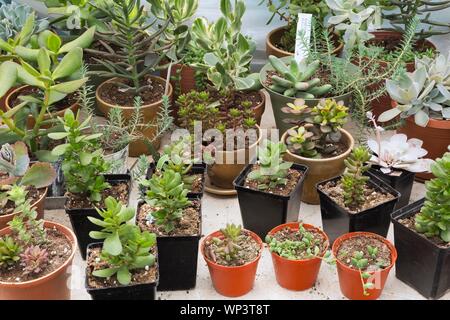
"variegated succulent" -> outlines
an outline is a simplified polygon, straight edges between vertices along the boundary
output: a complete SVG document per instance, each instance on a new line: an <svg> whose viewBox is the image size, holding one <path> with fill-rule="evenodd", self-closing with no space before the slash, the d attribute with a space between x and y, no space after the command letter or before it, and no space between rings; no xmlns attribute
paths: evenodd
<svg viewBox="0 0 450 320"><path fill-rule="evenodd" d="M393 79L386 80L386 89L393 100L398 103L396 107L381 114L378 120L381 122L389 121L398 116L405 118L413 116L416 124L426 128L430 118L437 119L450 119L450 58L442 55L440 55L433 60L427 59L416 59L416 70L412 73L406 72Z"/></svg>

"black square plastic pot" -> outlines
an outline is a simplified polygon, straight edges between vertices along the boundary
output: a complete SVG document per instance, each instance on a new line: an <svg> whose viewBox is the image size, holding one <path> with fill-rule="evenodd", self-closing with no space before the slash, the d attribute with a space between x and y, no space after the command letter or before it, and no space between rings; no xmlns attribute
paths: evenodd
<svg viewBox="0 0 450 320"><path fill-rule="evenodd" d="M373 166L369 171L379 179L383 181L389 185L400 193L400 197L395 209L399 209L409 204L410 197L415 177L415 173L410 172L405 170L397 170L403 172L398 176L394 176L385 174L379 170L380 166Z"/></svg>
<svg viewBox="0 0 450 320"><path fill-rule="evenodd" d="M77 238L78 245L81 255L84 261L86 258L86 252L87 246L95 241L94 239L90 238L89 233L92 231L100 231L101 227L95 225L89 221L87 217L92 217L96 218L101 219L95 208L71 209L66 208L65 211L69 216L72 228ZM128 184L128 191L129 189L128 197L126 205L128 205L129 198L131 191L131 178L130 174L121 174L119 175L105 175L105 180L112 185L125 182Z"/></svg>
<svg viewBox="0 0 450 320"><path fill-rule="evenodd" d="M194 236L157 236L158 257L159 269L159 283L157 289L159 291L164 291L187 290L195 288L197 276L197 266L199 242L201 235L202 214L201 213L201 203L199 197L190 197L190 200L198 200L200 204L199 212L200 220L199 234ZM144 202L140 202L138 206L138 213L140 207Z"/></svg>
<svg viewBox="0 0 450 320"><path fill-rule="evenodd" d="M97 288L93 288L89 287L88 282L88 277L86 271L86 277L85 286L87 291L90 295L93 300L155 300L156 294L156 288L158 280L153 283L140 284L123 286L113 287ZM91 250L90 249L102 247L103 243L92 243L87 247L87 251Z"/></svg>
<svg viewBox="0 0 450 320"><path fill-rule="evenodd" d="M205 179L206 164L202 163L198 164L193 164L193 165L190 172L192 174L201 174L202 176L202 188L200 192L190 192L188 193L188 197L197 198L202 198L204 193ZM155 171L156 166L154 162L152 162L149 167L146 174L146 179L151 179L151 178Z"/></svg>
<svg viewBox="0 0 450 320"><path fill-rule="evenodd" d="M233 183L237 193L244 228L251 231L255 232L260 238L264 239L268 232L275 227L281 224L298 221L298 217L300 208L303 182L308 170L306 166L295 164L292 165L292 169L302 173L302 175L295 188L290 195L286 196L278 195L265 192L244 187L246 178L253 166L252 164L246 166Z"/></svg>
<svg viewBox="0 0 450 320"><path fill-rule="evenodd" d="M368 172L367 174L370 178L368 184L373 188L378 191L392 194L395 198L377 206L355 214L350 213L347 209L341 207L323 191L318 187L329 182L338 182L342 177L337 177L318 183L316 187L318 193L319 193L321 213L322 217L323 229L330 239L331 244L340 236L347 233L359 231L372 232L380 235L386 238L390 224L390 216L394 209L400 195L397 191Z"/></svg>
<svg viewBox="0 0 450 320"><path fill-rule="evenodd" d="M394 238L398 256L396 263L396 277L415 289L426 298L437 299L444 295L450 288L450 247L446 248L440 247L424 236L410 229L399 222L400 219L404 219L419 213L424 203L424 198L407 206L397 211L392 214L392 220L394 227Z"/></svg>

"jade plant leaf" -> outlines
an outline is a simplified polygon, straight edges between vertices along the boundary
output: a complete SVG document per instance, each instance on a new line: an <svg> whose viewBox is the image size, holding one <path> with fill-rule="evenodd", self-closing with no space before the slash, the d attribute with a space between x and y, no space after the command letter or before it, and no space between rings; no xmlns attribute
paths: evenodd
<svg viewBox="0 0 450 320"><path fill-rule="evenodd" d="M58 65L53 72L52 77L54 81L60 78L64 78L70 76L81 68L82 62L83 52L81 48L75 48L69 52L61 61Z"/></svg>
<svg viewBox="0 0 450 320"><path fill-rule="evenodd" d="M122 245L119 236L118 232L114 232L114 233L104 240L103 250L109 254L115 256L119 255L122 251Z"/></svg>

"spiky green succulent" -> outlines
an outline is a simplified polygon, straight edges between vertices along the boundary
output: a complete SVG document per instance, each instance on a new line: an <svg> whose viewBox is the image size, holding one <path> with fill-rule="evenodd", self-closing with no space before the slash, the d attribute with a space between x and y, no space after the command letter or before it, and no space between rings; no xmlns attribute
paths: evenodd
<svg viewBox="0 0 450 320"><path fill-rule="evenodd" d="M345 172L341 178L341 183L343 191L344 201L345 205L352 208L357 207L364 203L365 199L364 194L366 184L370 177L363 175L371 168L370 164L366 164L370 159L370 154L367 148L363 147L357 147L352 152L350 156L344 161L346 166Z"/></svg>
<svg viewBox="0 0 450 320"><path fill-rule="evenodd" d="M0 268L7 266L9 266L15 263L20 260L20 256L21 248L19 244L15 242L13 238L9 236L5 236L5 237L0 238Z"/></svg>

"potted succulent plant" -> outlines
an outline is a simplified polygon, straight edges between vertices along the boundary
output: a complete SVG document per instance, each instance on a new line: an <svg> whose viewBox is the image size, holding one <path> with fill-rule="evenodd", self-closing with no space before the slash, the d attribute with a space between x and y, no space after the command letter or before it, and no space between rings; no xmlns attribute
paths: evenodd
<svg viewBox="0 0 450 320"><path fill-rule="evenodd" d="M288 222L298 221L298 217L300 206L303 181L307 175L308 168L304 166L283 161L282 158L286 151L286 146L282 143L276 143L266 139L259 148L257 163L246 166L239 176L235 179L234 184L238 197L244 228L252 231L262 238L266 236L269 231L276 226Z"/></svg>
<svg viewBox="0 0 450 320"><path fill-rule="evenodd" d="M141 231L139 227L128 222L135 217L135 210L126 206L109 196L105 201L105 210L97 210L102 219L87 217L91 222L100 227L101 231L91 231L90 236L96 240L103 240L103 242L90 244L87 249L86 288L88 292L94 300L155 300L156 286L158 282L158 272L156 242L156 235L145 231Z"/></svg>
<svg viewBox="0 0 450 320"><path fill-rule="evenodd" d="M155 46L169 23L170 18L159 29L151 29L154 23L145 21L151 18L139 0L119 0L112 6L107 3L96 3L96 8L106 16L112 22L107 22L107 32L97 32L97 37L101 40L106 40L101 42L104 48L85 50L99 57L93 59L107 70L95 72L100 76L108 79L98 86L96 92L97 107L106 116L111 108L119 108L123 110L124 119L130 119L134 111L135 98L139 96L142 101L141 111L143 120L146 122L155 120L163 102L162 97L166 95L171 99L173 91L171 85L164 79L150 74L156 70L165 68L159 64L173 43L160 47ZM111 52L111 48L107 43L114 44L118 48ZM145 61L147 56L152 56L152 59Z"/></svg>
<svg viewBox="0 0 450 320"><path fill-rule="evenodd" d="M298 62L292 57L278 58L274 56L269 56L269 63L261 69L260 80L262 84L269 93L271 98L272 106L277 127L283 135L291 126L285 121L287 117L282 110L287 104L292 103L297 99L303 99L304 104L312 107L317 105L321 98L329 97L339 102L343 101L347 106L350 101L351 93L338 93L333 89L333 85L327 82L329 75L333 74L333 71L327 69L328 67L318 59L308 58ZM343 61L333 57L333 64L340 65L344 68L349 67Z"/></svg>
<svg viewBox="0 0 450 320"><path fill-rule="evenodd" d="M214 287L219 294L230 297L236 297L244 295L250 291L253 287L259 260L261 256L263 248L262 240L254 233L233 224L227 224L226 228L217 231L207 236L203 241L200 249L208 267L212 281Z"/></svg>
<svg viewBox="0 0 450 320"><path fill-rule="evenodd" d="M314 188L318 182L341 174L345 169L344 159L348 157L354 145L354 139L342 126L346 123L348 116L347 112L348 108L344 106L342 102L338 102L330 99L322 100L314 107L307 107L303 99L297 99L291 104L284 108L283 111L289 114L291 118L287 119L292 123L298 123L299 127L293 127L284 134L281 140L287 145L287 152L284 158L289 161L307 166L309 169L304 184L302 196L302 201L313 204L319 204L319 196Z"/></svg>
<svg viewBox="0 0 450 320"><path fill-rule="evenodd" d="M149 179L155 174L161 174L161 172L167 169L180 173L185 188L189 191L187 195L189 197L194 197L201 198L203 194L205 178L204 176L206 167L201 163L197 163L198 159L193 159L191 155L191 136L180 137L179 141L175 141L168 145L164 146L163 153L155 165L154 161L149 166L146 177ZM146 180L142 181L143 186L148 187Z"/></svg>
<svg viewBox="0 0 450 320"><path fill-rule="evenodd" d="M436 177L426 183L427 192L425 198L409 205L393 213L392 218L394 226L394 234L395 244L398 251L398 259L396 265L396 277L411 286L427 298L437 299L445 294L449 290L448 269L450 261L450 236L449 203L450 151L441 158L436 160L436 163L432 165L432 172Z"/></svg>
<svg viewBox="0 0 450 320"><path fill-rule="evenodd" d="M423 146L428 152L429 157L433 159L440 157L445 153L450 142L450 55L440 55L434 59L425 58L416 60L416 70L412 73L404 73L395 78L386 80L386 87L389 94L393 101L393 108L382 113L378 119L381 122L389 121L399 116L400 118L405 120L404 126L398 129L398 132L406 134L409 138L418 138L424 142ZM425 174L418 174L417 176L422 179L427 179L432 176Z"/></svg>
<svg viewBox="0 0 450 320"><path fill-rule="evenodd" d="M415 174L421 172L430 172L430 166L434 161L430 159L422 159L428 152L421 147L423 143L421 140L413 138L409 140L405 134L395 134L389 138L382 138L381 134L383 129L377 125L375 118L370 112L368 116L373 124L376 134L376 140L372 139L368 139L367 144L373 154L369 161L372 165L369 172L385 182L400 193L400 197L395 209L398 209L407 205L409 201L414 180Z"/></svg>
<svg viewBox="0 0 450 320"><path fill-rule="evenodd" d="M68 284L72 261L76 251L75 242L75 236L69 228L52 222L37 219L37 212L31 205L31 200L27 199L18 207L18 213L10 223L8 227L0 230L0 300L70 300L71 292Z"/></svg>
<svg viewBox="0 0 450 320"><path fill-rule="evenodd" d="M297 291L301 291L309 289L315 284L320 268L322 260L332 263L331 251L328 251L329 243L327 235L319 229L311 225L297 222L292 222L277 226L268 233L266 239L271 255L277 281L280 286L287 289Z"/></svg>
<svg viewBox="0 0 450 320"><path fill-rule="evenodd" d="M131 188L131 178L129 174L121 175L105 175L110 166L103 157L103 151L100 147L100 141L101 133L83 134L91 121L89 117L82 122L80 120L80 112L75 116L71 110L67 110L63 118L58 117L65 131L48 134L50 138L56 140L66 140L63 144L59 145L52 150L53 155L62 158L62 168L66 189L66 198L65 209L71 221L72 226L76 234L82 257L85 258L87 245L93 241L89 238L89 231L97 231L98 227L89 222L88 216L99 217L95 208L104 208L104 201L107 197L111 196L127 205Z"/></svg>
<svg viewBox="0 0 450 320"><path fill-rule="evenodd" d="M56 172L49 163L41 163L37 162L30 166L30 160L26 145L21 140L12 145L8 144L2 145L0 151L0 230L6 227L13 218L20 213L19 209L25 201L29 201L31 205L36 211L39 219L44 219L44 204L48 186L52 183L56 176Z"/></svg>
<svg viewBox="0 0 450 320"><path fill-rule="evenodd" d="M63 114L65 109L70 108L74 110L78 108L76 92L87 80L78 74L82 65L83 48L91 43L95 29L89 29L79 37L71 42L62 45L62 40L55 34L47 30L39 34L41 45L39 49L32 49L19 47L11 48L20 58L17 62L7 59L0 66L0 96L4 96L9 89L15 85L25 85L10 93L6 100L6 111L0 110L2 121L8 128L7 133L13 135L16 140L23 140L29 147L33 156L43 157L38 151L46 149L42 145L45 139L40 139L49 131L56 121L55 117ZM38 65L37 69L30 64Z"/></svg>
<svg viewBox="0 0 450 320"><path fill-rule="evenodd" d="M196 198L187 198L188 190L184 187L181 174L167 168L159 174L155 174L144 184L149 187L145 194L143 201L138 204L137 223L141 230L146 230L156 234L157 238L159 271L160 276L158 287L158 291L175 290L188 290L194 288L196 284L198 248L201 231L201 201Z"/></svg>
<svg viewBox="0 0 450 320"><path fill-rule="evenodd" d="M320 203L323 226L324 230L330 238L332 243L341 235L349 232L362 231L374 232L382 236L386 237L390 226L390 216L400 196L398 192L382 181L370 174L365 175L370 168L370 164L366 164L371 157L368 150L364 147L356 147L345 161L346 169L344 173L341 177L337 177L318 183L316 188L320 196Z"/></svg>
<svg viewBox="0 0 450 320"><path fill-rule="evenodd" d="M266 39L266 52L268 56L273 55L280 58L294 55L296 42L298 38L297 33L298 13L308 13L313 15L315 32L320 34L325 27L325 19L330 12L329 8L324 0L310 0L306 1L296 0L283 0L276 3L272 0L264 0L259 3L261 4L265 2L269 10L272 14L267 24L271 23L275 17L279 17L280 20L286 23L286 25L275 29L270 32ZM333 53L339 55L343 48L343 44L337 35L332 33Z"/></svg>
<svg viewBox="0 0 450 320"><path fill-rule="evenodd" d="M368 232L354 232L342 235L335 241L332 247L332 252L336 259L337 269L341 291L348 299L355 300L376 300L382 293L390 271L394 265L397 258L397 253L396 249L392 243L379 235Z"/></svg>

